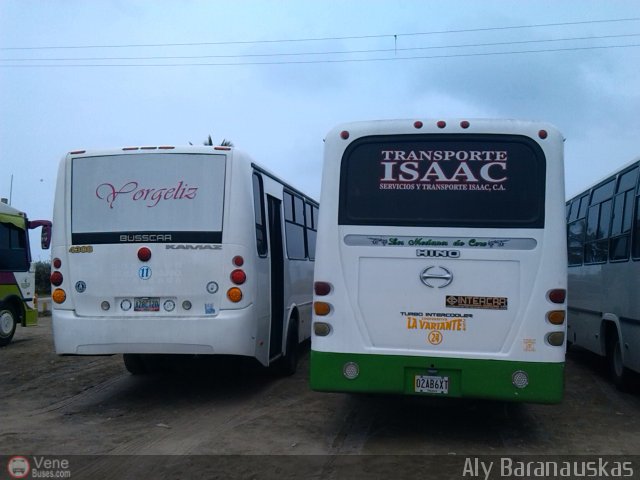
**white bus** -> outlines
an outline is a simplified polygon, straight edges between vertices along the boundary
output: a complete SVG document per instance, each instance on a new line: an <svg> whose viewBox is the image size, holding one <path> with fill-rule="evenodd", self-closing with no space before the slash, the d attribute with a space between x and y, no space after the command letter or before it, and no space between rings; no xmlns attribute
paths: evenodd
<svg viewBox="0 0 640 480"><path fill-rule="evenodd" d="M265 366L278 367L284 374L295 372L297 345L310 337L313 267L318 203L254 163L245 153L229 147L159 147L134 147L102 151L77 151L67 154L60 163L54 209L55 225L52 250L53 326L55 347L57 354L83 355L124 354L125 365L132 374L148 371L152 354L208 354L253 357Z"/></svg>
<svg viewBox="0 0 640 480"><path fill-rule="evenodd" d="M634 382L633 372L640 372L640 298L636 289L640 275L640 199L638 187L638 174L640 166L640 157L631 163L584 191L567 202L568 282L568 342L585 348L599 355L607 357L612 377L616 385L623 390Z"/></svg>
<svg viewBox="0 0 640 480"><path fill-rule="evenodd" d="M564 217L563 138L555 128L545 123L491 120L398 120L349 123L332 130L326 138L317 251L311 360L311 387L321 391L375 392L498 399L550 403L562 400L565 344L566 247Z"/></svg>

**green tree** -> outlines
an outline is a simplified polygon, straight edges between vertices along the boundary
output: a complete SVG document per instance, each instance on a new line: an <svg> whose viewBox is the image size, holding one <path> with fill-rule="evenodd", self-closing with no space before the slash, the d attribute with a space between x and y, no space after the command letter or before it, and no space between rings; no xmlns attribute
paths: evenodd
<svg viewBox="0 0 640 480"><path fill-rule="evenodd" d="M50 262L39 261L35 263L35 281L36 293L39 295L50 295L51 291L50 277L51 271L51 266Z"/></svg>
<svg viewBox="0 0 640 480"><path fill-rule="evenodd" d="M222 142L218 145L223 146L233 147L233 144L231 140L227 140L226 138L223 138ZM214 144L211 135L209 135L207 139L204 143L205 146L214 146Z"/></svg>

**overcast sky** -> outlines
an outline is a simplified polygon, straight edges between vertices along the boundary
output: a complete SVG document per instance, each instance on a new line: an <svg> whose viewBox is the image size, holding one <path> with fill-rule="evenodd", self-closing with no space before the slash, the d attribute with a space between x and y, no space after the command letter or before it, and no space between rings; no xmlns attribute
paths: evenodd
<svg viewBox="0 0 640 480"><path fill-rule="evenodd" d="M13 206L27 212L31 218L51 218L57 165L61 157L70 150L139 145L168 145L201 144L210 134L217 143L225 138L252 155L255 160L318 199L324 136L334 125L345 121L400 118L513 118L549 121L565 135L566 192L569 197L640 154L640 1L490 1L258 1L0 0L0 197L12 197ZM35 249L35 259L48 259L48 254Z"/></svg>

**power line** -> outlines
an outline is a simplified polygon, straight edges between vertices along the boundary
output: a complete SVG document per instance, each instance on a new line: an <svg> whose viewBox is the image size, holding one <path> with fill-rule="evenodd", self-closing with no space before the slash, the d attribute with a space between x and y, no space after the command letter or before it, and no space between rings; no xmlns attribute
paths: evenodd
<svg viewBox="0 0 640 480"><path fill-rule="evenodd" d="M444 58L456 58L486 56L511 55L539 53L549 53L618 48L631 48L640 47L640 44L629 44L625 45L618 45L577 47L550 49L497 52L468 53L422 56L377 58L361 59L330 59L310 60L292 61L225 63L177 63L173 64L169 63L157 64L78 64L56 65L0 65L0 68L90 68L99 67L106 68L121 67L134 67L139 68L150 67L227 66L277 65L348 63L358 63L392 61L421 60Z"/></svg>
<svg viewBox="0 0 640 480"><path fill-rule="evenodd" d="M514 45L544 43L572 41L597 40L620 38L639 37L640 33L630 34L572 37L502 42L457 44L451 45L441 45L422 47L417 47L353 50L347 50L316 52L292 52L257 54L202 55L186 56L164 56L108 57L28 58L0 58L0 62L57 61L105 61L128 60L188 60L214 58L255 58L297 56L330 55L361 54L366 53L404 52L411 51L456 48L474 48L494 46Z"/></svg>
<svg viewBox="0 0 640 480"><path fill-rule="evenodd" d="M518 29L543 28L563 26L610 23L630 22L639 21L640 17L627 18L554 23L523 25L447 30L393 34L384 34L353 36L319 37L286 39L258 40L234 41L204 42L176 43L146 44L87 45L63 46L6 47L0 47L0 50L8 51L25 50L77 49L135 48L173 47L192 46L233 45L262 44L329 41L342 40L353 40L383 38L392 38L414 36L420 36L494 31Z"/></svg>

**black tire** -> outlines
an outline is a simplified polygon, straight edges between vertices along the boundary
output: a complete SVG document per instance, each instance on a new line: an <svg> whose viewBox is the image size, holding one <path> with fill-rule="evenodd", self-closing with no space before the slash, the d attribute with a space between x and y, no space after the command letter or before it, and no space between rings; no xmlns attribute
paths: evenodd
<svg viewBox="0 0 640 480"><path fill-rule="evenodd" d="M277 361L275 370L278 375L283 376L291 376L295 374L297 370L298 360L298 351L299 347L298 340L298 328L297 323L291 325L287 337L286 350L285 354Z"/></svg>
<svg viewBox="0 0 640 480"><path fill-rule="evenodd" d="M613 381L617 388L621 391L629 391L631 387L631 380L632 372L623 365L622 354L622 347L619 336L614 329L612 336L609 340L609 346L607 353L610 374Z"/></svg>
<svg viewBox="0 0 640 480"><path fill-rule="evenodd" d="M0 347L8 345L11 341L15 333L17 325L17 315L13 309L4 305L0 305Z"/></svg>
<svg viewBox="0 0 640 480"><path fill-rule="evenodd" d="M127 370L133 375L142 375L148 373L148 369L146 364L141 354L124 354L123 356L124 364Z"/></svg>

